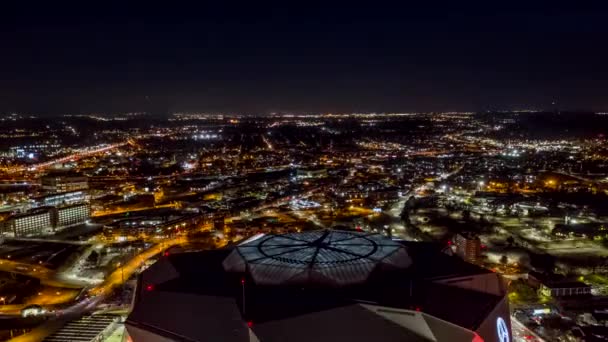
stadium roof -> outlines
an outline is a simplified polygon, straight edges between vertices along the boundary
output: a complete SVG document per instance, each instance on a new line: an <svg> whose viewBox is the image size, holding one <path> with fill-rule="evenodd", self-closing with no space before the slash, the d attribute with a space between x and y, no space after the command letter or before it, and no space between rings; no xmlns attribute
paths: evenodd
<svg viewBox="0 0 608 342"><path fill-rule="evenodd" d="M412 262L405 247L378 234L374 234L358 232L322 230L302 233L264 236L236 247L223 264L227 272L244 272L248 270L256 284L281 284L316 283L339 286L364 282L377 267L404 269L410 266Z"/></svg>
<svg viewBox="0 0 608 342"><path fill-rule="evenodd" d="M233 248L190 253L177 253L164 257L140 275L135 304L126 324L134 341L148 341L153 334L175 340L190 341L210 340L253 341L251 333L262 341L366 341L378 336L387 341L409 340L470 341L475 338L474 331L485 326L496 327L495 322L486 323L498 306L508 318L505 291L493 292L492 288L500 288L501 281L496 274L443 253L432 245L411 242L398 243L380 235L346 231L315 231L297 234L259 236Z"/></svg>

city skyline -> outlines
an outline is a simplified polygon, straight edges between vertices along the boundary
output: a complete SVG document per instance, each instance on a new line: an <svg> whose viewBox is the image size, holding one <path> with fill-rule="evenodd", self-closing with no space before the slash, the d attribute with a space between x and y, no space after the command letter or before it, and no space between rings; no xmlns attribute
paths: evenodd
<svg viewBox="0 0 608 342"><path fill-rule="evenodd" d="M39 4L10 2L0 10L0 316L0 341L21 342L307 341L568 342L608 341L608 43L608 3L583 6L542 1L524 6L491 2L312 3L200 2L189 5L145 2L63 4L49 1Z"/></svg>

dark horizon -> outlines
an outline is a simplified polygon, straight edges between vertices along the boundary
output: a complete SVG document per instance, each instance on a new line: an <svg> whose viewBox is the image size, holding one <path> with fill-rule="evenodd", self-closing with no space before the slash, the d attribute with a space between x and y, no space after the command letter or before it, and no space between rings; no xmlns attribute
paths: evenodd
<svg viewBox="0 0 608 342"><path fill-rule="evenodd" d="M306 112L416 112L510 110L521 109L606 111L608 107L604 89L608 89L608 48L604 42L608 29L604 24L608 18L607 6L599 5L585 9L562 8L558 5L537 4L526 8L469 5L433 7L429 5L365 6L332 4L321 7L288 5L274 6L203 4L188 8L125 5L119 8L101 7L88 8L70 7L53 4L26 8L15 5L4 10L0 27L3 50L0 59L0 113L16 112L40 115L141 112L233 112L237 113Z"/></svg>

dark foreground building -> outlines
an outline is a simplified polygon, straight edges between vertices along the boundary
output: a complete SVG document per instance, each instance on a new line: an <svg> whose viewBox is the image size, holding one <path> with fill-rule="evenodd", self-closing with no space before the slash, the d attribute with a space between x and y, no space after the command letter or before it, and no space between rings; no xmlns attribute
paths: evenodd
<svg viewBox="0 0 608 342"><path fill-rule="evenodd" d="M505 289L498 275L438 251L424 243L398 243L377 234L330 230L280 235L257 236L232 249L167 255L141 274L133 310L126 323L131 339L136 342L173 341L413 341L490 341L511 342L509 312Z"/></svg>

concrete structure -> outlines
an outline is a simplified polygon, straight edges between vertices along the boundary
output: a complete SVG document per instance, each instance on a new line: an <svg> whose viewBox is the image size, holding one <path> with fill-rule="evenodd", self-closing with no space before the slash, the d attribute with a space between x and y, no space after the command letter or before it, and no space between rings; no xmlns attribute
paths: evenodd
<svg viewBox="0 0 608 342"><path fill-rule="evenodd" d="M84 191L74 191L68 192L54 194L43 196L33 198L33 207L48 206L53 206L68 205L78 203L85 201L86 195Z"/></svg>
<svg viewBox="0 0 608 342"><path fill-rule="evenodd" d="M93 342L104 341L112 332L117 326L120 316L109 315L105 314L98 315L88 315L70 322L56 332L44 339L44 342L63 342L67 341L74 342Z"/></svg>
<svg viewBox="0 0 608 342"><path fill-rule="evenodd" d="M110 223L103 228L104 234L108 238L127 239L133 237L140 237L141 235L150 236L171 236L179 232L191 229L197 226L203 222L203 215L199 214L187 214L183 215L177 213L172 215L156 216L143 216L124 219Z"/></svg>
<svg viewBox="0 0 608 342"><path fill-rule="evenodd" d="M42 207L34 209L27 213L12 216L0 224L3 234L6 233L13 235L15 237L21 237L41 235L45 233L49 233L60 227L83 223L90 217L90 204L82 203L59 207Z"/></svg>
<svg viewBox="0 0 608 342"><path fill-rule="evenodd" d="M11 234L16 237L39 235L45 232L44 231L52 228L53 216L52 208L42 208L32 212L13 216L4 221L2 225L2 232Z"/></svg>
<svg viewBox="0 0 608 342"><path fill-rule="evenodd" d="M54 221L53 223L54 227L60 227L77 224L83 223L87 221L90 217L91 211L89 204L84 203L80 204L75 204L56 208L54 212Z"/></svg>
<svg viewBox="0 0 608 342"><path fill-rule="evenodd" d="M50 193L59 193L75 191L88 189L88 177L82 175L76 174L50 174L41 177L40 179L43 190L44 190Z"/></svg>
<svg viewBox="0 0 608 342"><path fill-rule="evenodd" d="M553 282L541 283L539 291L546 296L557 297L576 296L587 295L591 295L591 286L577 281L563 281L561 282Z"/></svg>
<svg viewBox="0 0 608 342"><path fill-rule="evenodd" d="M464 260L468 262L475 263L479 261L481 254L481 243L479 237L471 233L458 233L455 238L456 254Z"/></svg>
<svg viewBox="0 0 608 342"><path fill-rule="evenodd" d="M321 168L319 169L298 169L296 172L296 178L300 179L315 178L323 178L328 176L327 169Z"/></svg>
<svg viewBox="0 0 608 342"><path fill-rule="evenodd" d="M433 249L428 244L410 242L398 243L380 235L359 232L330 230L280 235L258 235L233 248L191 253L173 253L162 258L140 275L132 310L125 324L132 341L320 341L448 341L452 342L511 341L509 312L505 286L498 275Z"/></svg>

